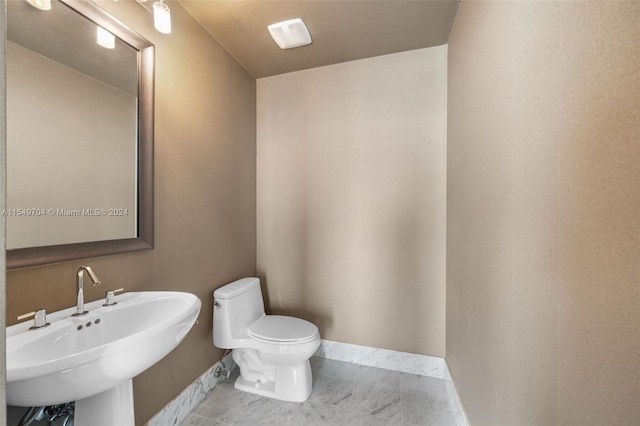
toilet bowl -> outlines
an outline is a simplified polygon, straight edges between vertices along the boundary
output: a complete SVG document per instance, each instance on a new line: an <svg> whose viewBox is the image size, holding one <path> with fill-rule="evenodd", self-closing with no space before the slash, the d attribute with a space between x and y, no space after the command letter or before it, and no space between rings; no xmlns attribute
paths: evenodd
<svg viewBox="0 0 640 426"><path fill-rule="evenodd" d="M232 349L232 357L240 369L240 375L234 385L236 389L284 401L303 402L310 396L312 385L312 376L309 361L320 345L320 337L317 327L310 322L294 317L265 314L259 278L243 278L215 290L214 295L213 326L213 342L216 347L224 349Z"/></svg>

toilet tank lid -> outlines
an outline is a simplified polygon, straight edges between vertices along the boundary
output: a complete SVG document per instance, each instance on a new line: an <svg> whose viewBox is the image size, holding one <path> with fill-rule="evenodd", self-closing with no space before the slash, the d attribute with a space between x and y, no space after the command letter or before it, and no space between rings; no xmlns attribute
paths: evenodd
<svg viewBox="0 0 640 426"><path fill-rule="evenodd" d="M227 299L235 297L250 290L251 289L256 286L259 286L259 279L254 277L244 278L235 281L231 283L225 285L215 290L213 296L217 299Z"/></svg>

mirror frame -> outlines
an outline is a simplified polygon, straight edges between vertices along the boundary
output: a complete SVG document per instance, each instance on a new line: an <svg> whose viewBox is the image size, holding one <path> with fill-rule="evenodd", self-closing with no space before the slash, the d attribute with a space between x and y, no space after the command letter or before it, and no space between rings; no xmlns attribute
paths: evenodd
<svg viewBox="0 0 640 426"><path fill-rule="evenodd" d="M154 132L154 82L155 50L154 45L139 35L95 4L89 1L59 0L64 4L112 33L139 51L138 60L138 160L137 187L138 191L137 210L137 237L133 238L15 249L6 251L6 262L7 270L11 270L88 258L142 250L152 249L154 244L153 158Z"/></svg>

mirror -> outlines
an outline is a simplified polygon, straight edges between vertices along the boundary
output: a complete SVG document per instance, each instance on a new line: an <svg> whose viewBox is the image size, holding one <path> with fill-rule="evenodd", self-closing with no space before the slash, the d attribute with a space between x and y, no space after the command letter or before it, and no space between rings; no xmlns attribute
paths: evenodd
<svg viewBox="0 0 640 426"><path fill-rule="evenodd" d="M91 1L51 0L51 9L39 10L25 0L7 1L7 37L6 50L7 98L7 208L4 212L7 222L7 270L153 248L153 122L154 48L152 44L112 17Z"/></svg>

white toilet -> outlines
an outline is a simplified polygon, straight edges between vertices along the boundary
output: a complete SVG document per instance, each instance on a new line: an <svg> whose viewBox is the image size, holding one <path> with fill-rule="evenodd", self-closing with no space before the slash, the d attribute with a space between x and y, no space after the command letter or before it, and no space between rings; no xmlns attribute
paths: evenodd
<svg viewBox="0 0 640 426"><path fill-rule="evenodd" d="M232 354L233 360L239 365L241 374L235 382L235 389L285 401L302 402L309 397L312 387L312 377L309 359L316 351L321 343L318 328L310 322L294 317L265 314L259 278L242 278L214 291L213 330L213 342L216 347L224 349L233 349Z"/></svg>

